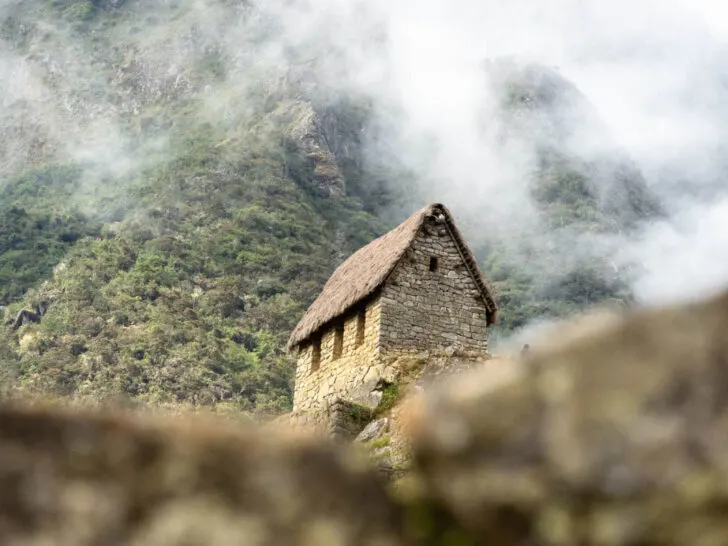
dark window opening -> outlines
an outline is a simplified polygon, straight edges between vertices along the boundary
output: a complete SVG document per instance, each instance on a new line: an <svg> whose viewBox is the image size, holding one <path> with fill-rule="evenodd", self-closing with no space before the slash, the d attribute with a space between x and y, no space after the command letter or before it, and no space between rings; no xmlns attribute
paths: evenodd
<svg viewBox="0 0 728 546"><path fill-rule="evenodd" d="M365 307L359 311L357 316L356 339L356 346L360 346L364 341L365 331L366 311Z"/></svg>
<svg viewBox="0 0 728 546"><path fill-rule="evenodd" d="M335 329L335 333L332 360L337 360L341 356L343 348L343 343L344 325L342 324Z"/></svg>
<svg viewBox="0 0 728 546"><path fill-rule="evenodd" d="M429 270L430 272L434 272L437 270L438 266L438 258L436 257L430 257L429 266Z"/></svg>
<svg viewBox="0 0 728 546"><path fill-rule="evenodd" d="M321 340L322 339L318 338L313 341L312 345L311 366L311 373L315 372L319 369L321 357Z"/></svg>

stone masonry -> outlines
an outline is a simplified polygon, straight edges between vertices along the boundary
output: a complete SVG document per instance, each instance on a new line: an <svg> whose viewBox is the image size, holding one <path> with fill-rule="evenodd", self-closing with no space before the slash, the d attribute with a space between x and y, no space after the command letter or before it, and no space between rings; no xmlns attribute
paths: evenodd
<svg viewBox="0 0 728 546"><path fill-rule="evenodd" d="M344 318L343 344L340 357L334 360L334 351L335 325L324 331L320 339L320 358L317 370L313 369L312 362L315 340L311 340L299 350L295 381L294 402L294 411L314 412L327 410L336 399L346 394L367 381L378 379L384 371L378 358L379 350L379 328L381 317L381 309L378 297L372 299L364 305L366 313L363 342L357 346L357 323L360 309L355 310Z"/></svg>
<svg viewBox="0 0 728 546"><path fill-rule="evenodd" d="M382 382L395 382L398 376L397 360L407 356L430 357L456 353L465 357L482 358L487 355L487 310L480 291L462 255L462 250L447 223L440 217L431 216L425 219L414 235L408 248L379 289L367 299L328 324L299 347L295 384L293 420L302 425L324 425L335 404L342 400L362 404L362 392L374 389ZM361 321L365 309L363 332Z"/></svg>
<svg viewBox="0 0 728 546"><path fill-rule="evenodd" d="M434 218L426 221L407 252L383 287L381 301L381 321L379 347L382 357L400 356L404 354L419 353L440 354L450 350L483 355L487 350L487 321L486 312L480 292L465 264L455 241L444 223L436 224ZM434 271L429 270L432 259Z"/></svg>

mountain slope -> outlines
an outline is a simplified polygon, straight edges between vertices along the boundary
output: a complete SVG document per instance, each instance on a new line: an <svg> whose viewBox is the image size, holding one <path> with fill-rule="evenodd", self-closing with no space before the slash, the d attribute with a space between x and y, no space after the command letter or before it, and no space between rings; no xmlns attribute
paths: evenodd
<svg viewBox="0 0 728 546"><path fill-rule="evenodd" d="M663 217L662 207L637 167L610 137L609 133L588 101L571 82L554 70L509 59L499 59L486 64L492 93L498 100L488 121L499 128L498 141L503 148L516 145L528 149L534 158L533 167L525 183L535 211L535 220L520 231L476 238L478 255L485 256L484 270L499 294L499 303L504 308L502 328L507 330L523 326L533 319L565 316L604 301L631 302L630 282L636 266L620 259L620 245L647 222Z"/></svg>
<svg viewBox="0 0 728 546"><path fill-rule="evenodd" d="M40 322L4 334L18 342L18 383L34 392L99 397L126 395L154 402L188 402L208 404L230 399L242 409L284 409L289 401L291 362L280 351L288 332L338 260L376 235L378 223L352 200L318 197L330 178L316 175L317 162L309 162L301 150L273 140L264 129L256 146L229 150L204 141L190 146L186 155L144 174L144 184L130 186L138 205L122 222L107 223L97 238L80 239L57 268L52 279L30 292L22 304L30 308L43 301L49 309ZM21 305L12 305L7 313L11 318Z"/></svg>
<svg viewBox="0 0 728 546"><path fill-rule="evenodd" d="M95 400L119 399L146 403L220 406L258 414L277 413L291 407L293 361L282 349L289 332L334 268L350 254L424 203L417 174L403 167L395 149L373 154L371 146L379 105L374 97L330 87L318 78L317 65L327 60L320 52L272 48L268 38L277 32L277 17L244 0L169 3L61 0L42 3L21 0L0 11L0 89L6 98L0 107L0 303L7 306L0 332L0 379L7 391ZM598 123L573 85L538 66L527 70L497 65L498 126L509 129L499 137L504 146L520 140L536 151L540 163L528 181L540 229L513 233L484 228L467 211L455 214L499 295L504 330L513 329L541 316L561 316L606 299L629 300L628 272L609 264L610 250L587 239L631 230L660 211L637 169L615 149L597 153L572 146L579 123ZM23 309L40 315L35 322L16 320ZM574 118L565 124L564 111L574 111Z"/></svg>
<svg viewBox="0 0 728 546"><path fill-rule="evenodd" d="M2 337L5 384L32 393L95 399L121 398L157 403L227 404L244 411L278 412L290 405L292 361L281 351L287 334L337 262L382 231L383 225L363 207L361 196L367 196L367 210L376 210L378 199L357 150L369 105L354 98L312 93L300 76L272 69L219 61L224 54L209 35L197 32L195 3L156 7L101 3L88 11L78 2L43 7L21 2L3 29L26 29L21 38L7 30L6 41L26 68L47 79L56 63L56 95L47 94L37 100L52 114L39 121L51 146L24 157L5 147L29 174L2 179L4 226L0 261L7 311ZM158 62L162 46L173 48L181 63L164 74ZM17 312L47 308L39 322L17 325ZM141 41L133 30L141 12L149 34ZM222 4L220 15L235 14L245 3ZM50 27L45 10L60 17L60 25ZM67 125L66 143L54 130L59 123ZM246 105L225 112L232 99ZM30 151L32 138L15 142ZM60 107L76 100L77 110ZM77 50L78 58L59 58ZM165 9L172 23L161 20ZM254 86L241 76L254 77ZM103 95L92 92L97 83Z"/></svg>

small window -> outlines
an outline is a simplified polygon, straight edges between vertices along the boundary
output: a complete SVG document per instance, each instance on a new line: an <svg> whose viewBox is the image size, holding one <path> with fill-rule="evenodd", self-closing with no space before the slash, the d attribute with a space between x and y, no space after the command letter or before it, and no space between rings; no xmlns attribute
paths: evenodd
<svg viewBox="0 0 728 546"><path fill-rule="evenodd" d="M437 271L438 265L438 258L433 256L434 257L430 257L429 266L429 272L433 272Z"/></svg>
<svg viewBox="0 0 728 546"><path fill-rule="evenodd" d="M344 326L345 325L341 324L335 328L335 333L334 340L333 353L332 360L337 360L341 356L343 348L343 342Z"/></svg>
<svg viewBox="0 0 728 546"><path fill-rule="evenodd" d="M364 341L365 333L366 309L362 308L358 313L357 317L356 328L356 346L360 346Z"/></svg>
<svg viewBox="0 0 728 546"><path fill-rule="evenodd" d="M321 357L321 340L322 339L318 338L313 341L312 345L311 364L311 373L315 372L319 369Z"/></svg>

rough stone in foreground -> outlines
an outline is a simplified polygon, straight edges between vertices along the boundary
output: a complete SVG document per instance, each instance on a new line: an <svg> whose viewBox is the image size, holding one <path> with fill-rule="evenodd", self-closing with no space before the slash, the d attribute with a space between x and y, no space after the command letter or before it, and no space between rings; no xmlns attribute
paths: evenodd
<svg viewBox="0 0 728 546"><path fill-rule="evenodd" d="M668 309L641 312L623 319L611 318L593 323L565 345L534 350L523 363L525 371L494 391L482 373L458 378L447 388L432 393L415 428L416 463L429 498L451 511L463 525L485 542L502 546L530 544L565 545L666 545L716 546L728 543L728 313L728 293L709 301Z"/></svg>
<svg viewBox="0 0 728 546"><path fill-rule="evenodd" d="M376 470L357 456L355 446L338 446L315 437L307 439L259 429L235 428L193 420L191 424L31 409L0 408L0 544L11 546L196 546L356 546L573 546L724 546L728 538L728 293L712 300L682 307L581 322L577 332L559 329L559 347L535 344L528 358L500 376L488 367L436 385L389 415L389 434L396 428L410 432L406 442L414 451L414 465L404 485L386 489Z"/></svg>
<svg viewBox="0 0 728 546"><path fill-rule="evenodd" d="M116 545L303 546L392 546L410 543L403 538L401 510L387 496L383 487L353 455L345 458L331 446L308 440L272 438L257 431L224 429L208 424L194 426L28 409L0 408L0 544L7 546L47 545L52 546Z"/></svg>

